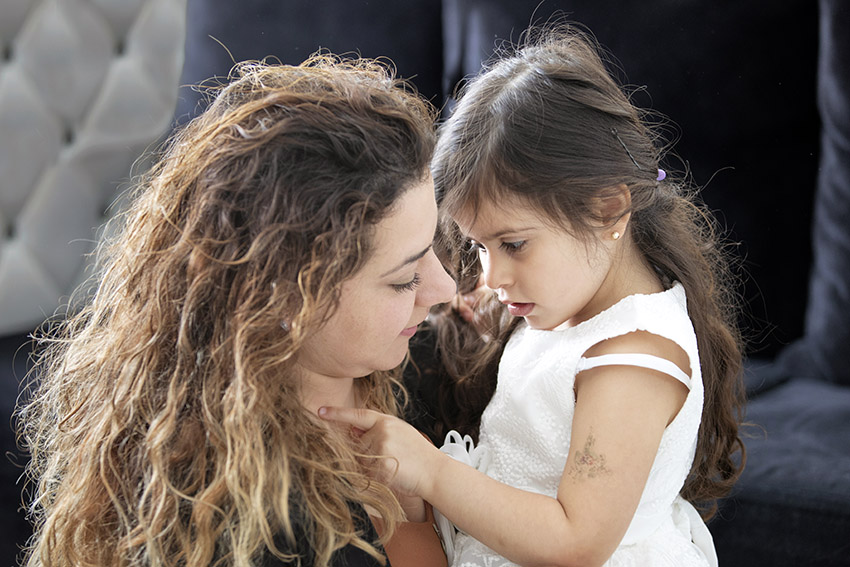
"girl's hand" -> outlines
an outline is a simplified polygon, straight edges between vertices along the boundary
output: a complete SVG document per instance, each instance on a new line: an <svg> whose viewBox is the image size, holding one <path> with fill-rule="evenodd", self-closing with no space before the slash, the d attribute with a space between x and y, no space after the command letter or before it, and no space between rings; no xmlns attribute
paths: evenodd
<svg viewBox="0 0 850 567"><path fill-rule="evenodd" d="M429 440L409 424L398 418L367 409L335 407L322 407L317 411L320 418L350 425L354 434L360 439L363 451L375 457L370 474L400 494L421 496L424 489L432 476L431 472L439 463L438 459L443 455Z"/></svg>

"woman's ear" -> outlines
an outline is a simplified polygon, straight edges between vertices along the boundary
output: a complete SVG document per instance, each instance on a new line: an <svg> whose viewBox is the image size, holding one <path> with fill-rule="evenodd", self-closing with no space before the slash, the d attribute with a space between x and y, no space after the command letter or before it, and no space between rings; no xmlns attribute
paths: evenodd
<svg viewBox="0 0 850 567"><path fill-rule="evenodd" d="M596 200L594 211L596 218L600 220L601 227L610 238L616 240L625 234L631 214L631 193L625 184L619 184L604 191Z"/></svg>

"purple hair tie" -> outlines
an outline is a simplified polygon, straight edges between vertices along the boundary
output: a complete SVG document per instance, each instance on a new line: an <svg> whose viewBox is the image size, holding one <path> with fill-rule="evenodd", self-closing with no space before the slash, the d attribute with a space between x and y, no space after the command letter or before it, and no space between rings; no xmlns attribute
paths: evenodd
<svg viewBox="0 0 850 567"><path fill-rule="evenodd" d="M658 169L658 174L656 180L657 181L663 181L666 177L667 176L666 171L662 169Z"/></svg>

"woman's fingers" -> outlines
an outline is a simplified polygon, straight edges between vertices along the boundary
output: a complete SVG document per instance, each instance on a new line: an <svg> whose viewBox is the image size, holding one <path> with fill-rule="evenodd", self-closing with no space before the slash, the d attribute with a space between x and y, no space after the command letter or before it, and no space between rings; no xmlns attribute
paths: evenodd
<svg viewBox="0 0 850 567"><path fill-rule="evenodd" d="M456 312L466 321L474 324L475 320L475 311L479 302L492 295L494 291L485 285L482 277L477 283L474 289L464 294L457 294L450 303L454 311Z"/></svg>
<svg viewBox="0 0 850 567"><path fill-rule="evenodd" d="M477 298L475 295L469 294L463 295L457 294L450 303L453 310L457 312L463 319L469 323L472 323L474 314L474 308Z"/></svg>

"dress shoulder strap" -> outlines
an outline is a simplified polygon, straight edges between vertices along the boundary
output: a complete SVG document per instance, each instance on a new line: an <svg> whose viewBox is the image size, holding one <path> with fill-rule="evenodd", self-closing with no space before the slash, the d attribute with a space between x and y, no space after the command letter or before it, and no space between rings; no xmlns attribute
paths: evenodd
<svg viewBox="0 0 850 567"><path fill-rule="evenodd" d="M619 353L615 354L609 354L592 357L581 357L577 367L576 373L602 366L635 366L655 370L674 377L690 389L691 385L691 378L680 368L670 360L653 355L638 353Z"/></svg>

